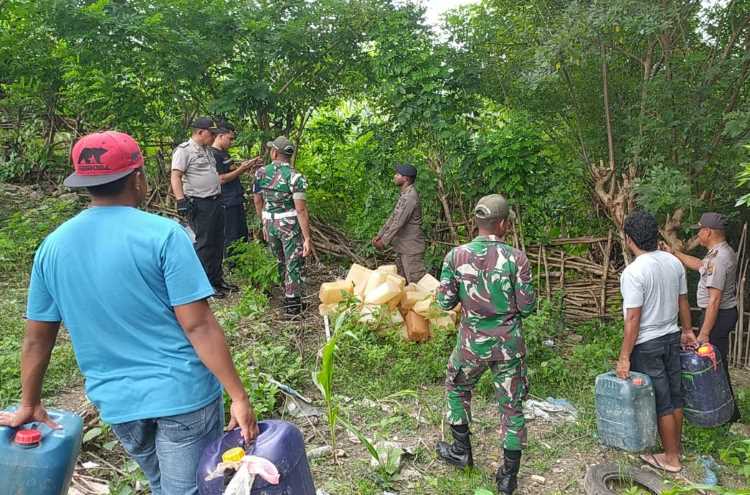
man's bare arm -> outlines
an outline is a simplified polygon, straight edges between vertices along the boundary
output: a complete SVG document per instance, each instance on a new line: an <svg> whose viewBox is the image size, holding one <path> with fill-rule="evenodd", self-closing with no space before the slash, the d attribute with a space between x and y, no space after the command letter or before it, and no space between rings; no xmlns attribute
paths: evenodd
<svg viewBox="0 0 750 495"><path fill-rule="evenodd" d="M176 199L179 200L183 199L185 196L183 189L182 179L183 173L181 170L172 169L170 176L170 182L172 189L172 191Z"/></svg>
<svg viewBox="0 0 750 495"><path fill-rule="evenodd" d="M59 330L60 322L48 322L32 320L27 320L21 355L21 380L22 394L21 403L14 413L0 413L0 425L15 427L34 421L42 422L53 428L60 428L55 422L51 421L41 403L41 398L43 382Z"/></svg>
<svg viewBox="0 0 750 495"><path fill-rule="evenodd" d="M225 338L224 333L214 316L208 304L204 299L196 302L174 307L176 317L200 359L204 364L216 377L223 386L232 400L231 412L233 421L230 427L235 423L239 425L246 441L252 440L258 433L255 415L243 385L234 366Z"/></svg>

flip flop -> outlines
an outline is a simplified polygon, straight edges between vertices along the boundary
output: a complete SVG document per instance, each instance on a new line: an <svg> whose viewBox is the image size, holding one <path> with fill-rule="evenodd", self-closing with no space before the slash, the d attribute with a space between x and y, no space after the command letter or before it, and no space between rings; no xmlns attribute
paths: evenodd
<svg viewBox="0 0 750 495"><path fill-rule="evenodd" d="M675 474L680 472L682 468L681 467L676 469L672 467L661 464L655 456L654 454L640 454L640 459L647 464L652 467L659 470Z"/></svg>

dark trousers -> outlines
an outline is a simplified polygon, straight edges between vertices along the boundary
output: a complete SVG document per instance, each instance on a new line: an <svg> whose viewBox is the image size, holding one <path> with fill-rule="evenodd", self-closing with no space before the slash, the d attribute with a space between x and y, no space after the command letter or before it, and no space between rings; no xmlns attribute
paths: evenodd
<svg viewBox="0 0 750 495"><path fill-rule="evenodd" d="M729 371L729 354L730 334L735 328L738 318L738 313L736 308L730 308L728 309L720 309L718 313L716 321L710 334L709 341L720 352L722 360L723 367L726 374L730 390L735 398L732 386ZM734 419L739 419L739 409L735 400L735 406ZM703 310L700 320L701 320L701 325L705 317L705 310Z"/></svg>
<svg viewBox="0 0 750 495"><path fill-rule="evenodd" d="M227 254L227 248L237 240L248 241L249 235L247 225L246 214L244 204L238 204L240 205L226 206L225 209L224 237L225 253L225 257Z"/></svg>
<svg viewBox="0 0 750 495"><path fill-rule="evenodd" d="M195 249L212 286L218 286L223 282L222 266L224 247L224 207L218 196L212 199L191 198L192 208L191 212L190 225L196 236Z"/></svg>

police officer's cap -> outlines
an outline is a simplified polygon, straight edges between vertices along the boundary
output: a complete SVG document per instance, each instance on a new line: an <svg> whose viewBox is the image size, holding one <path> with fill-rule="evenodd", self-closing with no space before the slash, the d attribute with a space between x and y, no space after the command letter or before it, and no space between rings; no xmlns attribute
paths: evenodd
<svg viewBox="0 0 750 495"><path fill-rule="evenodd" d="M409 177L416 178L417 174L417 169L413 165L409 164L398 164L394 167L397 173L403 176Z"/></svg>
<svg viewBox="0 0 750 495"><path fill-rule="evenodd" d="M295 146L291 142L286 136L278 136L275 140L267 142L267 147L275 149L281 153L287 156L292 156L295 150Z"/></svg>
<svg viewBox="0 0 750 495"><path fill-rule="evenodd" d="M725 216L719 213L715 212L706 212L708 213L703 213L698 223L698 224L690 226L693 229L708 228L716 230L726 230L726 226L727 222Z"/></svg>
<svg viewBox="0 0 750 495"><path fill-rule="evenodd" d="M487 220L491 219L504 220L508 219L512 220L516 217L514 213L505 197L499 194L492 194L483 197L479 200L474 210L475 216L480 219Z"/></svg>
<svg viewBox="0 0 750 495"><path fill-rule="evenodd" d="M203 116L205 117L197 117L191 124L192 129L198 129L207 130L215 134L218 133L219 130L212 118Z"/></svg>

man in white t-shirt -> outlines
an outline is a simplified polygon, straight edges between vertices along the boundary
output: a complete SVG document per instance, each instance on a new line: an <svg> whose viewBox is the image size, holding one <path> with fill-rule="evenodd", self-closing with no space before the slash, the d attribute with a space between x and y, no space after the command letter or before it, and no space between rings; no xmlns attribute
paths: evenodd
<svg viewBox="0 0 750 495"><path fill-rule="evenodd" d="M658 236L658 225L651 213L636 211L626 217L623 228L626 246L637 257L621 274L621 291L623 299L624 325L624 336L616 371L619 378L628 379L631 370L646 374L650 377L654 387L658 428L664 449L662 453L640 455L643 461L658 469L670 472L679 472L681 468L680 457L684 399L681 384L680 345L695 345L696 341L692 329L685 271L680 261L674 256L666 252L657 250ZM679 314L682 332L677 324Z"/></svg>

